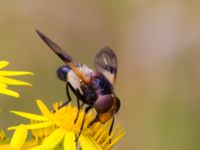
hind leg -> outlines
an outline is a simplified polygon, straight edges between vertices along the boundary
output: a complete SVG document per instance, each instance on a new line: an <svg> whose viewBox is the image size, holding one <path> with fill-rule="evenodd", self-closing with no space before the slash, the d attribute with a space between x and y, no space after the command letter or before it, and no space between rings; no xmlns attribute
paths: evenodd
<svg viewBox="0 0 200 150"><path fill-rule="evenodd" d="M77 103L78 111L76 117L74 121L74 124L77 122L79 115L81 107L80 103L80 99L78 95L78 91L76 89L77 95L76 93L77 97ZM83 104L82 103L82 105L83 105Z"/></svg>
<svg viewBox="0 0 200 150"><path fill-rule="evenodd" d="M72 102L70 101L72 100L69 92L69 87L70 85L67 81L66 86L66 93L68 100L58 107L58 109L60 109L70 103L68 102ZM55 111L56 110L52 111L55 112Z"/></svg>

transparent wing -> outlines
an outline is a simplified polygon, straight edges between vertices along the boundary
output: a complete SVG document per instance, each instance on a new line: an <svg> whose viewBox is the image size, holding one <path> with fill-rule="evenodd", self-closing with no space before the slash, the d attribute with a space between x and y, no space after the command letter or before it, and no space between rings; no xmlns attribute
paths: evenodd
<svg viewBox="0 0 200 150"><path fill-rule="evenodd" d="M72 59L70 55L66 54L62 48L58 46L55 42L48 38L48 37L38 30L36 30L37 33L46 44L52 49L54 53L64 61L66 65L70 67L76 75L86 83L89 83L90 82L90 78L89 78L82 73L75 64Z"/></svg>
<svg viewBox="0 0 200 150"><path fill-rule="evenodd" d="M116 55L113 50L108 47L105 47L101 49L95 54L93 62L94 67L95 65L96 70L100 72L109 80L112 85L114 85L116 81L117 69L117 59Z"/></svg>

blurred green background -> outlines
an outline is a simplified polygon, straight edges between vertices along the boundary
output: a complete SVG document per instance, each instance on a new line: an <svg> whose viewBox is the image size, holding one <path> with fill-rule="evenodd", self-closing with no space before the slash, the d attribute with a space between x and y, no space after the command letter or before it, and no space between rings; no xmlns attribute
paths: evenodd
<svg viewBox="0 0 200 150"><path fill-rule="evenodd" d="M10 70L27 70L36 73L33 77L24 77L16 78L31 82L34 86L33 88L21 87L10 87L21 93L21 97L17 100L11 97L0 95L0 107L1 111L0 116L0 127L5 130L9 126L29 122L9 113L9 110L16 110L40 113L34 100L40 98L50 107L52 103L58 100L66 100L64 83L56 79L55 71L59 66L63 64L56 55L51 52L50 50L36 34L34 30L39 29L54 40L77 60L92 67L92 59L95 51L107 45L114 49L119 59L119 64L116 91L117 95L121 98L122 104L117 120L126 129L126 134L122 139L113 149L118 150L200 150L200 94L199 90L200 78L200 4L199 0L175 0L171 1L151 0L73 0L44 0L40 1L28 0L0 0L0 60L9 60L11 64L5 69ZM6 132L10 134L13 132Z"/></svg>

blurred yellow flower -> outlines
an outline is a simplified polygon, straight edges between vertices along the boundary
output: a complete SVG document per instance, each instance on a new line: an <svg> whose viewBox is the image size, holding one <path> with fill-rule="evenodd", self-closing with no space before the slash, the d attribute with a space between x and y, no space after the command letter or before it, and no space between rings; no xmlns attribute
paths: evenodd
<svg viewBox="0 0 200 150"><path fill-rule="evenodd" d="M20 71L9 71L1 70L2 69L7 66L8 66L9 62L7 61L0 61L0 90L0 94L3 94L11 96L18 98L20 96L19 93L16 92L12 90L8 89L8 85L19 85L19 86L23 85L28 86L33 86L29 83L25 82L9 78L11 76L15 76L28 75L32 75L34 74L30 72Z"/></svg>
<svg viewBox="0 0 200 150"><path fill-rule="evenodd" d="M5 134L3 130L0 130L0 145L9 143L9 139L6 134Z"/></svg>
<svg viewBox="0 0 200 150"><path fill-rule="evenodd" d="M59 109L57 109L61 104L54 105L55 112L50 111L47 107L41 100L37 100L37 104L42 114L43 115L39 115L28 113L16 111L12 111L10 112L31 120L31 123L24 125L27 129L32 130L32 135L34 139L38 141L38 146L32 148L32 150L36 150L53 149L59 146L60 147L65 150L76 150L78 144L75 142L76 136L79 132L81 125L82 120L85 112L81 109L77 122L74 124L75 119L78 111L78 107L72 107L70 104ZM118 142L125 133L123 129L118 130L119 126L115 127L111 135L108 135L109 131L109 126L112 122L108 122L104 125L97 123L92 126L88 128L88 125L95 116L93 110L86 115L86 118L84 124L83 130L78 140L82 149L83 150L109 150L112 146ZM18 126L14 126L7 129L12 130L18 128Z"/></svg>
<svg viewBox="0 0 200 150"><path fill-rule="evenodd" d="M16 129L11 140L9 144L6 144L0 145L0 150L21 150L25 142L27 135L27 130L25 126L23 125L19 125Z"/></svg>

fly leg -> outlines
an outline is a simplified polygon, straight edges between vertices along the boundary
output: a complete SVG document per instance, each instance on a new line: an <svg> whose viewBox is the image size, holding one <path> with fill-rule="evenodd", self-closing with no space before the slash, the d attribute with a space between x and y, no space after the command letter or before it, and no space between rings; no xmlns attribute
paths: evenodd
<svg viewBox="0 0 200 150"><path fill-rule="evenodd" d="M66 86L66 93L68 100L65 102L60 106L57 108L59 109L65 106L70 102L71 102L71 99L72 101L69 91L69 87L70 85L67 81Z"/></svg>
<svg viewBox="0 0 200 150"><path fill-rule="evenodd" d="M84 124L86 115L89 111L92 107L93 109L93 106L88 106L87 108L86 106L84 117L82 121L81 127L79 132L77 136L75 141L77 142L79 137L80 137L81 133L83 129Z"/></svg>
<svg viewBox="0 0 200 150"><path fill-rule="evenodd" d="M90 127L95 123L99 121L99 116L97 115L88 125L88 129ZM113 115L112 121L110 126L109 133L108 133L109 135L110 137L113 129L115 119ZM111 144L111 140L110 138L110 142Z"/></svg>
<svg viewBox="0 0 200 150"><path fill-rule="evenodd" d="M90 127L95 123L99 121L99 116L97 114L96 116L88 125L88 129Z"/></svg>
<svg viewBox="0 0 200 150"><path fill-rule="evenodd" d="M113 117L112 120L109 131L109 135L110 137L113 129L115 119L113 115ZM110 138L110 142L111 144L111 140Z"/></svg>
<svg viewBox="0 0 200 150"><path fill-rule="evenodd" d="M70 101L71 103L71 99L72 101L69 91L69 87L70 85L67 81L66 86L66 93L68 100L58 107L57 109L59 109L63 107L69 103ZM53 112L54 114L56 110L53 110Z"/></svg>
<svg viewBox="0 0 200 150"><path fill-rule="evenodd" d="M66 92L68 100L68 104L71 100L71 97L69 92L69 88L70 84L71 83L67 82L66 87Z"/></svg>
<svg viewBox="0 0 200 150"><path fill-rule="evenodd" d="M84 101L80 106L80 100L77 96L77 102L78 110L75 120L74 121L74 125L77 121L79 116L80 111L84 104Z"/></svg>
<svg viewBox="0 0 200 150"><path fill-rule="evenodd" d="M78 90L76 90L77 100L78 111L76 117L74 121L74 125L77 121L79 116L79 113L81 108L80 103L80 97L78 95Z"/></svg>

